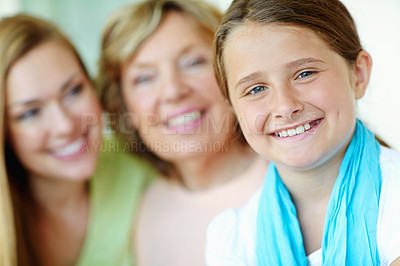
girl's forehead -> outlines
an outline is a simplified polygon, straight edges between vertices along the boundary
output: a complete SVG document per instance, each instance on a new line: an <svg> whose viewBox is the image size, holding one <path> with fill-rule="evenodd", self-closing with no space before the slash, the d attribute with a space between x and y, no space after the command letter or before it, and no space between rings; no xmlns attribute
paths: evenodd
<svg viewBox="0 0 400 266"><path fill-rule="evenodd" d="M253 39L261 38L259 39L264 41L266 36L263 36L265 32L271 32L276 33L283 32L287 33L309 35L307 36L315 38L315 37L319 38L316 32L309 28L301 25L285 23L258 23L249 21L241 24L237 26L231 30L226 41L228 43L233 39L238 37L242 37L246 38L250 37Z"/></svg>
<svg viewBox="0 0 400 266"><path fill-rule="evenodd" d="M271 58L275 54L283 52L282 59L295 56L321 56L325 53L335 52L329 44L324 39L311 29L303 26L284 23L270 23L264 24L248 22L237 27L228 35L222 52L222 59L225 65L230 60L240 55L245 56L247 55L252 56L256 53L268 54ZM255 56L261 56L261 54Z"/></svg>
<svg viewBox="0 0 400 266"><path fill-rule="evenodd" d="M256 48L265 47L265 52L291 50L295 52L297 47L299 52L309 49L306 47L323 48L321 49L330 48L328 44L316 33L312 30L306 27L289 24L282 24L272 23L264 24L247 22L247 23L238 26L229 33L223 47L224 47L223 54L224 61L234 53L237 51L243 51L242 55L246 53L253 54L257 49ZM257 51L259 52L263 50L262 49Z"/></svg>

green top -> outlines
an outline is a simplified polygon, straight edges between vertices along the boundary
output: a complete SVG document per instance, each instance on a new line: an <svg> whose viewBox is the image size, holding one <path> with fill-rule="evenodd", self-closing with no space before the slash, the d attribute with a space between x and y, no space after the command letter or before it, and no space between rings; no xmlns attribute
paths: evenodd
<svg viewBox="0 0 400 266"><path fill-rule="evenodd" d="M151 181L155 179L156 173L148 164L131 154L125 151L123 143L112 139L106 139L102 144L99 160L95 174L91 179L89 187L90 195L90 211L86 238L78 261L77 266L126 266L134 264L132 243L133 237L132 231L141 195L144 190Z"/></svg>

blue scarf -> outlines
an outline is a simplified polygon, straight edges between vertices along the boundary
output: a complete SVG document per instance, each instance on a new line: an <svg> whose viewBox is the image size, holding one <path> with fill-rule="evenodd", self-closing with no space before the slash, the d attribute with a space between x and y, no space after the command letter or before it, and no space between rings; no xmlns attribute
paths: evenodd
<svg viewBox="0 0 400 266"><path fill-rule="evenodd" d="M374 136L361 122L357 120L354 134L340 167L339 173L332 191L328 205L325 220L322 243L323 265L379 265L376 235L381 185L381 174L379 165L380 147ZM286 266L307 265L306 255L303 244L303 240L295 208L288 191L280 178L275 165L271 163L265 179L260 200L257 221L256 253L258 265L277 266L282 265Z"/></svg>

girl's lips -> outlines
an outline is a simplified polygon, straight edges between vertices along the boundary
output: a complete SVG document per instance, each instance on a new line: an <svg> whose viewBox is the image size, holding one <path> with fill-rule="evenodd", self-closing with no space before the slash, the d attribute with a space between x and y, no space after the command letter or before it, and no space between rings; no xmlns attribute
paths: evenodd
<svg viewBox="0 0 400 266"><path fill-rule="evenodd" d="M313 129L317 126L319 125L322 120L322 118L314 120L310 121L309 121L302 124L298 124L298 125L283 129L278 130L271 133L269 135L276 137L280 139L287 138L292 138L296 136L300 135Z"/></svg>

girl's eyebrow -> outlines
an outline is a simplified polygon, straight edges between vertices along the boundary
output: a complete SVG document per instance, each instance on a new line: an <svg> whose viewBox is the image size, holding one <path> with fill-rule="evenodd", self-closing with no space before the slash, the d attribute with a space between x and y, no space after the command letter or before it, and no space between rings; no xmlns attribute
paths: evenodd
<svg viewBox="0 0 400 266"><path fill-rule="evenodd" d="M284 68L287 69L289 69L298 68L311 63L325 63L324 61L317 59L309 57L310 58L302 58L285 64Z"/></svg>
<svg viewBox="0 0 400 266"><path fill-rule="evenodd" d="M236 89L241 85L246 83L251 82L260 78L262 75L261 71L256 71L258 72L254 72L240 79L236 84L234 88Z"/></svg>

